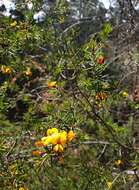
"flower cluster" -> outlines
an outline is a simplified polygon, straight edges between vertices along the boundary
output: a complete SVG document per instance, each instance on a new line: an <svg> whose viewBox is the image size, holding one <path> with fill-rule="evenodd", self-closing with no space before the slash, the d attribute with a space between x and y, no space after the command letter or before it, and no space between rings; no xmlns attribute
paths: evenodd
<svg viewBox="0 0 139 190"><path fill-rule="evenodd" d="M46 136L42 137L40 141L35 142L35 145L38 147L43 147L51 152L58 153L62 153L67 146L69 142L70 142L75 138L75 134L71 129L68 133L64 130L58 131L58 129L56 128L52 128L47 130Z"/></svg>
<svg viewBox="0 0 139 190"><path fill-rule="evenodd" d="M35 76L34 73L35 73L32 67L26 67L25 70L21 71L23 72L17 73L16 72L11 66L1 65L0 68L0 74L5 75L7 77L12 76L10 77L14 77L12 81L16 82L15 81L17 80L17 76L19 78L25 78L25 76L28 80L32 78L31 77L33 78ZM48 81L47 84L48 89L53 89L57 87L57 82L55 81Z"/></svg>
<svg viewBox="0 0 139 190"><path fill-rule="evenodd" d="M14 70L10 67L5 65L2 65L0 69L1 73L6 74L11 74L13 71ZM30 67L27 67L25 71L23 73L27 76L32 76L32 72Z"/></svg>

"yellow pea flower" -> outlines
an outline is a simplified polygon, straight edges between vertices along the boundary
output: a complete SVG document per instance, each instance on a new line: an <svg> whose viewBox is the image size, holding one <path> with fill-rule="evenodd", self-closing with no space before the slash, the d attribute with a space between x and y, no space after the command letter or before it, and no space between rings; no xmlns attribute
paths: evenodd
<svg viewBox="0 0 139 190"><path fill-rule="evenodd" d="M11 27L15 27L17 25L17 21L16 20L10 24Z"/></svg>
<svg viewBox="0 0 139 190"><path fill-rule="evenodd" d="M7 67L5 70L5 73L10 74L12 72L11 68Z"/></svg>
<svg viewBox="0 0 139 190"><path fill-rule="evenodd" d="M126 92L123 92L122 95L125 99L126 98L130 95Z"/></svg>
<svg viewBox="0 0 139 190"><path fill-rule="evenodd" d="M12 72L12 68L11 68L7 66L2 65L1 68L1 72L4 74L11 74Z"/></svg>
<svg viewBox="0 0 139 190"><path fill-rule="evenodd" d="M73 140L75 137L75 133L71 130L70 130L67 135L67 139L69 142Z"/></svg>
<svg viewBox="0 0 139 190"><path fill-rule="evenodd" d="M112 183L113 182L109 181L107 183L108 188L111 189L112 187Z"/></svg>
<svg viewBox="0 0 139 190"><path fill-rule="evenodd" d="M28 76L32 76L32 73L31 68L28 67L26 71L25 70L25 75Z"/></svg>
<svg viewBox="0 0 139 190"><path fill-rule="evenodd" d="M52 82L48 82L47 86L49 87L47 88L52 88L57 86L56 82L57 83L56 81L50 81Z"/></svg>
<svg viewBox="0 0 139 190"><path fill-rule="evenodd" d="M11 174L15 175L18 174L18 168L17 164L13 164L8 167L8 168L11 173Z"/></svg>
<svg viewBox="0 0 139 190"><path fill-rule="evenodd" d="M64 17L60 17L59 21L61 25L62 24L65 22L65 18Z"/></svg>
<svg viewBox="0 0 139 190"><path fill-rule="evenodd" d="M115 164L117 167L123 164L123 161L121 160L117 160L116 159Z"/></svg>
<svg viewBox="0 0 139 190"><path fill-rule="evenodd" d="M63 152L64 151L64 147L60 144L58 144L54 146L53 149L54 152Z"/></svg>
<svg viewBox="0 0 139 190"><path fill-rule="evenodd" d="M20 187L19 190L28 190L26 188L22 187Z"/></svg>
<svg viewBox="0 0 139 190"><path fill-rule="evenodd" d="M26 190L22 187L20 187L19 190Z"/></svg>
<svg viewBox="0 0 139 190"><path fill-rule="evenodd" d="M53 129L49 129L48 128L47 133L48 136L54 134L54 133L58 133L58 129L56 128L51 128Z"/></svg>

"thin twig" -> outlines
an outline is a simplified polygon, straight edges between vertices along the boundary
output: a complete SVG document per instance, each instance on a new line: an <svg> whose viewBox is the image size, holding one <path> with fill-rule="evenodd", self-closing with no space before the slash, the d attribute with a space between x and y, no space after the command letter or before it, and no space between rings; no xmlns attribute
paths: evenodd
<svg viewBox="0 0 139 190"><path fill-rule="evenodd" d="M17 143L17 140L15 140L15 141L11 147L9 151L6 155L6 158L10 157L9 156L12 152Z"/></svg>
<svg viewBox="0 0 139 190"><path fill-rule="evenodd" d="M80 142L80 144L90 145L93 144L98 144L107 145L112 144L112 143L105 141L83 141L85 142Z"/></svg>
<svg viewBox="0 0 139 190"><path fill-rule="evenodd" d="M97 158L99 160L104 154L106 150L107 146L107 144L105 144L100 154Z"/></svg>

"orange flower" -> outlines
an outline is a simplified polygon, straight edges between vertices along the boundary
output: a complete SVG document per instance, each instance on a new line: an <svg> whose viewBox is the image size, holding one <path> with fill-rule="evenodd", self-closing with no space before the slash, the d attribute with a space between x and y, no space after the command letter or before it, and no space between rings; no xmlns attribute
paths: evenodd
<svg viewBox="0 0 139 190"><path fill-rule="evenodd" d="M105 100L107 99L107 94L103 92L98 92L100 93L97 93L95 97L96 101Z"/></svg>
<svg viewBox="0 0 139 190"><path fill-rule="evenodd" d="M35 146L38 147L43 147L44 146L44 142L42 141L37 141L36 143L35 141Z"/></svg>
<svg viewBox="0 0 139 190"><path fill-rule="evenodd" d="M47 86L49 87L47 88L52 88L57 87L56 81L50 81L52 82L48 82Z"/></svg>
<svg viewBox="0 0 139 190"><path fill-rule="evenodd" d="M44 152L40 150L34 150L33 152L32 150L32 155L35 156L41 156Z"/></svg>
<svg viewBox="0 0 139 190"><path fill-rule="evenodd" d="M97 63L101 65L102 64L104 64L105 60L104 56L102 55L100 55L97 59Z"/></svg>

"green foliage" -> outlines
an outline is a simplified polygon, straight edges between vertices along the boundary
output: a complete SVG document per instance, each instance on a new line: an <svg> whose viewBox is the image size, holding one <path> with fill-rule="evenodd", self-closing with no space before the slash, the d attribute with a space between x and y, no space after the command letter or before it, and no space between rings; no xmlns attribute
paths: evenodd
<svg viewBox="0 0 139 190"><path fill-rule="evenodd" d="M106 23L108 24L105 24L102 32L100 32L100 36L102 40L106 40L108 37L108 36L112 31L112 27L110 23Z"/></svg>
<svg viewBox="0 0 139 190"><path fill-rule="evenodd" d="M45 18L41 21L34 21L33 16L35 12L41 10L43 1L33 1L33 8L30 10L26 9L27 3L25 2L16 1L16 10L20 11L24 15L24 19L15 19L5 16L0 21L1 27L0 42L1 46L0 51L0 122L1 129L0 150L0 167L1 171L0 178L0 189L19 190L21 186L26 190L40 189L63 190L67 189L71 190L90 189L96 190L100 189L109 190L108 182L112 183L111 189L116 190L123 190L127 184L136 183L137 176L129 177L127 171L138 169L138 153L133 149L131 129L134 110L138 110L138 104L132 102L126 97L122 97L117 88L117 81L110 80L108 70L111 66L106 58L105 51L108 37L112 30L112 26L108 23L104 24L102 31L94 34L78 44L78 38L83 30L77 25L70 25L70 4L65 1L57 1L51 5ZM57 154L49 153L38 156L33 155L33 151L38 151L38 147L35 146L35 142L45 136L47 129L55 127L64 131L74 130L76 137L72 143L68 145L65 152ZM118 109L121 104L128 105L132 112L127 117L120 121ZM118 166L115 165L115 160L121 160L122 164Z"/></svg>

